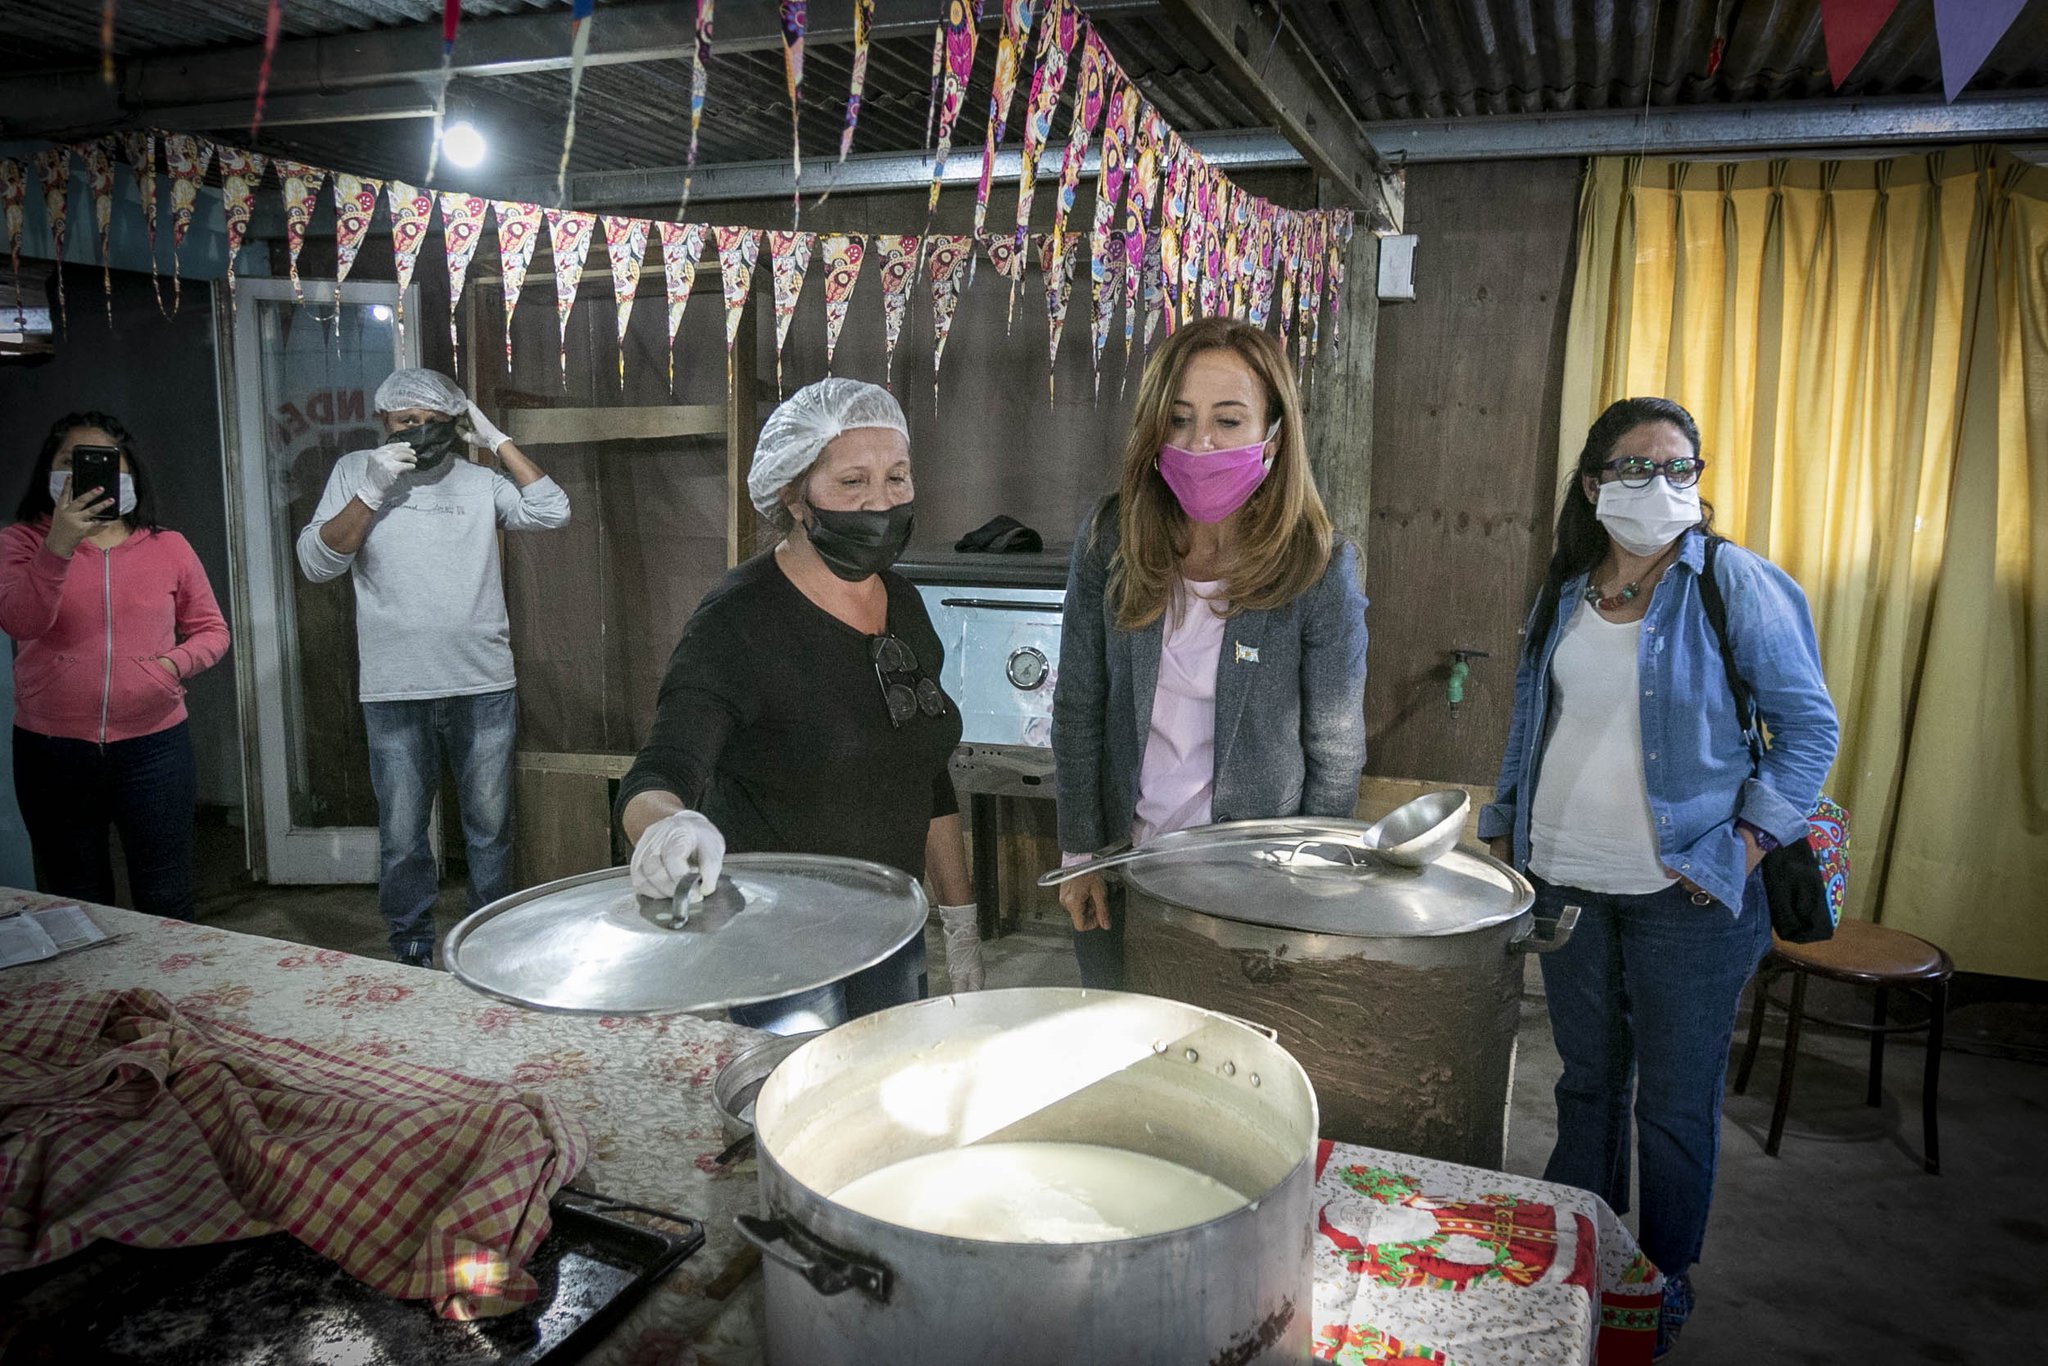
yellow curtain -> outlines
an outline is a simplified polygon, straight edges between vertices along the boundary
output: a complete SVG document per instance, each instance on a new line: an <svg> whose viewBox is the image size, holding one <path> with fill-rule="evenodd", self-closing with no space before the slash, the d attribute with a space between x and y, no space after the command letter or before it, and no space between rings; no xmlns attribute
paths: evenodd
<svg viewBox="0 0 2048 1366"><path fill-rule="evenodd" d="M1829 788L1852 815L1850 913L1920 934L1947 948L1962 969L2048 979L2048 171L1992 147L1879 160L1694 163L1632 157L1593 160L1583 190L1558 450L1560 477L1573 467L1592 419L1608 402L1630 395L1668 395L1696 414L1710 464L1702 485L1721 531L1784 567L1808 592L1844 734Z"/></svg>

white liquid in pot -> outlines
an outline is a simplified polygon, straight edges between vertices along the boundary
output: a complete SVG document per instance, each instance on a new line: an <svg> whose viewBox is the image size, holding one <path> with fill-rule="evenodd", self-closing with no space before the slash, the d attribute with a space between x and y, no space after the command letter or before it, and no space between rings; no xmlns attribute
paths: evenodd
<svg viewBox="0 0 2048 1366"><path fill-rule="evenodd" d="M1248 1198L1201 1172L1152 1156L1088 1143L984 1143L912 1158L864 1175L832 1194L834 1202L877 1219L941 1235L1004 1242L1079 1243L1158 1234L1203 1223L1244 1206Z"/></svg>

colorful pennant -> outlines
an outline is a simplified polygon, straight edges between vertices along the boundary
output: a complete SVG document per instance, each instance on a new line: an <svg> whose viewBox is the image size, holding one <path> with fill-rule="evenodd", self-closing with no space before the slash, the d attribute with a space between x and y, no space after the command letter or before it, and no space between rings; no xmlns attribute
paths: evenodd
<svg viewBox="0 0 2048 1366"><path fill-rule="evenodd" d="M391 223L395 274L398 292L396 313L398 333L401 343L404 335L404 302L429 225L433 208L432 193L393 179L386 186Z"/></svg>
<svg viewBox="0 0 2048 1366"><path fill-rule="evenodd" d="M318 194L326 175L324 170L300 163L279 158L272 163L279 179L285 216L288 257L288 272L296 301L303 302L298 266L301 253Z"/></svg>
<svg viewBox="0 0 2048 1366"><path fill-rule="evenodd" d="M171 208L173 239L174 290L173 314L181 304L180 252L192 221L203 180L216 148L210 141L192 135L166 133L163 140L166 167L170 174Z"/></svg>
<svg viewBox="0 0 2048 1366"><path fill-rule="evenodd" d="M0 158L0 210L4 215L9 240L13 288L16 296L18 328L25 330L26 322L22 301L19 266L21 242L24 226L24 205L26 197L26 180L23 164L15 158Z"/></svg>
<svg viewBox="0 0 2048 1366"><path fill-rule="evenodd" d="M752 277L758 262L761 233L757 230L735 227L721 226L714 229L717 244L726 316L726 341L728 356L728 378L731 374L733 351L751 290Z"/></svg>
<svg viewBox="0 0 2048 1366"><path fill-rule="evenodd" d="M842 167L850 152L860 112L873 29L875 0L855 0L854 21L854 42L849 93L841 136L838 165ZM828 188L820 203L831 194Z"/></svg>
<svg viewBox="0 0 2048 1366"><path fill-rule="evenodd" d="M1006 279L1010 277L1019 248L1015 240L1006 233L982 238L984 247L993 267L999 276ZM1006 336L1013 331L1016 294L1013 290L1010 295L1010 308L1006 324Z"/></svg>
<svg viewBox="0 0 2048 1366"><path fill-rule="evenodd" d="M1165 286L1165 273L1162 266L1164 233L1160 232L1153 235L1147 247L1143 265L1143 299L1144 329L1143 344L1148 350L1152 344L1161 320L1169 312Z"/></svg>
<svg viewBox="0 0 2048 1366"><path fill-rule="evenodd" d="M112 324L112 292L109 235L112 215L114 176L111 139L104 138L79 146L75 149L87 172L87 185L93 208L98 237L99 258L102 264L107 317L110 328Z"/></svg>
<svg viewBox="0 0 2048 1366"><path fill-rule="evenodd" d="M819 240L826 269L825 290L826 349L827 373L831 373L836 344L848 314L850 302L866 252L865 238L859 235L825 234Z"/></svg>
<svg viewBox="0 0 2048 1366"><path fill-rule="evenodd" d="M965 267L972 254L973 239L965 234L939 234L926 236L925 253L932 294L934 329L933 378L934 412L938 406L939 374L945 348L955 316Z"/></svg>
<svg viewBox="0 0 2048 1366"><path fill-rule="evenodd" d="M1165 160L1159 212L1159 283L1167 328L1170 334L1179 321L1177 316L1182 265L1183 237L1187 220L1187 184L1188 162L1178 135L1169 130L1163 145ZM1149 346L1152 323L1148 320L1147 342Z"/></svg>
<svg viewBox="0 0 2048 1366"><path fill-rule="evenodd" d="M697 0L690 105L690 138L687 150L684 187L676 215L679 219L686 213L698 152L699 132L707 89L707 65L711 49L715 4L715 0Z"/></svg>
<svg viewBox="0 0 2048 1366"><path fill-rule="evenodd" d="M611 268L615 300L618 353L618 373L620 388L624 389L624 356L629 318L637 295L651 225L647 220L606 215L602 217L601 224Z"/></svg>
<svg viewBox="0 0 2048 1366"><path fill-rule="evenodd" d="M973 235L978 241L983 235L997 146L1004 136L1014 96L1023 49L1033 26L1034 11L1033 0L1003 0L1004 25L997 53L981 172L978 184L973 221Z"/></svg>
<svg viewBox="0 0 2048 1366"><path fill-rule="evenodd" d="M893 354L900 336L922 240L916 235L881 234L875 237L875 245L880 257L880 284L883 291L885 342L885 385L891 384Z"/></svg>
<svg viewBox="0 0 2048 1366"><path fill-rule="evenodd" d="M551 266L557 298L559 347L558 356L562 384L566 388L566 343L567 325L574 306L596 224L595 215L583 212L550 208L546 212L552 255Z"/></svg>
<svg viewBox="0 0 2048 1366"><path fill-rule="evenodd" d="M1049 322L1049 358L1048 389L1049 403L1056 398L1057 354L1071 297L1072 283L1078 259L1079 237L1070 235L1061 241L1048 234L1042 239L1040 258L1046 282L1046 293Z"/></svg>
<svg viewBox="0 0 2048 1366"><path fill-rule="evenodd" d="M459 374L460 341L457 324L460 300L465 284L467 271L481 241L488 209L488 201L479 196L443 191L438 197L443 229L444 249L449 279L449 311L451 350Z"/></svg>
<svg viewBox="0 0 2048 1366"><path fill-rule="evenodd" d="M128 163L135 180L145 224L153 291L162 310L156 243L158 191L154 132L149 130L133 130L116 134L123 158Z"/></svg>
<svg viewBox="0 0 2048 1366"><path fill-rule="evenodd" d="M661 239L667 306L668 372L670 393L674 393L674 346L689 297L693 289L703 243L704 225L663 222L658 225Z"/></svg>
<svg viewBox="0 0 2048 1366"><path fill-rule="evenodd" d="M336 220L337 285L346 280L371 224L377 204L385 188L381 180L336 172L333 180Z"/></svg>
<svg viewBox="0 0 2048 1366"><path fill-rule="evenodd" d="M770 248L775 322L777 390L779 398L783 392L782 355L785 341L818 239L817 233L794 231L784 232L770 231L768 235Z"/></svg>
<svg viewBox="0 0 2048 1366"><path fill-rule="evenodd" d="M252 140L256 138L266 101L267 90L282 24L282 0L268 0L263 47L249 133ZM232 263L230 263L230 280L232 280Z"/></svg>
<svg viewBox="0 0 2048 1366"><path fill-rule="evenodd" d="M978 35L975 11L966 0L947 0L945 11L938 28L944 63L942 94L938 101L936 145L928 203L927 230L934 218L955 126L962 108L973 67Z"/></svg>
<svg viewBox="0 0 2048 1366"><path fill-rule="evenodd" d="M255 188L261 181L267 161L262 154L220 146L217 150L216 162L221 174L223 207L226 230L226 275L232 310L235 306L235 259L240 249L253 213Z"/></svg>
<svg viewBox="0 0 2048 1366"><path fill-rule="evenodd" d="M558 166L556 201L558 205L566 201L566 180L575 133L577 108L580 95L580 86L594 24L595 0L572 0L570 69L564 140Z"/></svg>
<svg viewBox="0 0 2048 1366"><path fill-rule="evenodd" d="M1933 0L1934 15L1946 99L1952 103L1973 78L2024 7L2027 0Z"/></svg>
<svg viewBox="0 0 2048 1366"><path fill-rule="evenodd" d="M1022 250L1026 239L1037 176L1037 164L1050 135L1052 122L1065 84L1069 54L1077 36L1080 19L1070 0L1051 0L1040 34L1037 58L1028 100L1019 178L1019 199L1014 240L1019 252L1011 257L1011 308L1022 280L1024 261Z"/></svg>
<svg viewBox="0 0 2048 1366"><path fill-rule="evenodd" d="M1148 250L1157 252L1157 237L1149 235L1159 181L1159 159L1166 132L1164 120L1152 106L1144 104L1139 115L1136 162L1129 173L1129 193L1124 220L1125 271L1124 280L1125 308L1125 382L1131 370L1141 288L1146 272L1145 263Z"/></svg>
<svg viewBox="0 0 2048 1366"><path fill-rule="evenodd" d="M1105 89L1110 67L1108 55L1092 25L1086 33L1078 87L1073 102L1073 111L1059 179L1052 235L1055 253L1063 253L1067 232L1067 220L1074 204L1081 168L1095 131L1102 119Z"/></svg>
<svg viewBox="0 0 2048 1366"><path fill-rule="evenodd" d="M1099 401L1102 357L1112 329L1125 261L1124 248L1120 238L1108 232L1095 232L1090 235L1091 269L1094 307L1092 337L1095 398Z"/></svg>
<svg viewBox="0 0 2048 1366"><path fill-rule="evenodd" d="M512 320L538 241L545 213L540 206L527 203L494 201L494 215L496 221L504 306L506 367L508 375L512 370Z"/></svg>
<svg viewBox="0 0 2048 1366"><path fill-rule="evenodd" d="M1820 16L1832 88L1838 90L1866 51L1897 5L1898 0L1819 0Z"/></svg>
<svg viewBox="0 0 2048 1366"><path fill-rule="evenodd" d="M801 199L800 192L801 170L800 90L803 80L804 37L807 20L807 0L779 0L779 11L784 42L785 72L792 116L793 228L800 225Z"/></svg>

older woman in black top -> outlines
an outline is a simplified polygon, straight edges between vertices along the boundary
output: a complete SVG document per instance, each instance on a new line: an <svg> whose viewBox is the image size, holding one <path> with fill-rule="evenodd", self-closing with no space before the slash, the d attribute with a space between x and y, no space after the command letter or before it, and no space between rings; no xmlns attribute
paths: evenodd
<svg viewBox="0 0 2048 1366"><path fill-rule="evenodd" d="M783 533L774 549L737 567L699 604L667 666L651 736L621 785L619 814L632 855L633 884L642 895L667 898L693 879L708 892L727 850L814 853L868 859L929 879L947 931L949 969L955 989L979 988L982 971L960 819L946 764L962 733L958 712L938 686L943 651L914 586L890 569L909 539L913 492L906 423L895 398L877 385L829 378L798 391L773 412L762 430L748 479L752 501ZM922 937L882 963L817 991L732 1010L736 1022L781 1032L823 1027L926 995Z"/></svg>

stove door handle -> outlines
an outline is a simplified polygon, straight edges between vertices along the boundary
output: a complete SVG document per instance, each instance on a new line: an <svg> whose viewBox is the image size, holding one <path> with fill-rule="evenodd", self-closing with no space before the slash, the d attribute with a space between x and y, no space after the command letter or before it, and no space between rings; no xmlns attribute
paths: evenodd
<svg viewBox="0 0 2048 1366"><path fill-rule="evenodd" d="M940 606L1030 612L1048 611L1056 613L1063 611L1063 602L1042 602L1015 600L1001 600L958 598L945 598L940 601Z"/></svg>

